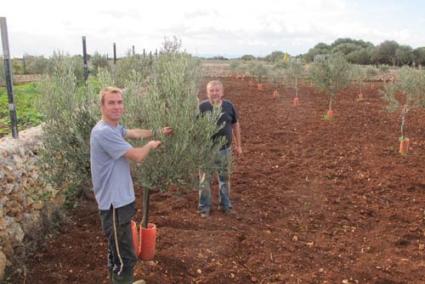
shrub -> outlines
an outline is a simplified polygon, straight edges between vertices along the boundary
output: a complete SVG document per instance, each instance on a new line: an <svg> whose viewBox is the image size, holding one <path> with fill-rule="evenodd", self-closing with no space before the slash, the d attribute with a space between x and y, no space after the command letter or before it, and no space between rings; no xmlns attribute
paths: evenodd
<svg viewBox="0 0 425 284"><path fill-rule="evenodd" d="M45 176L48 181L54 184L59 188L78 188L77 195L89 189L90 173L89 148L89 142L90 132L100 116L97 101L96 91L89 85L80 84L75 75L75 61L63 56L56 54L53 58L51 68L51 76L46 76L42 84L43 96L41 96L39 101L40 109L45 117L45 123L42 127L43 129L41 159L43 165L47 169Z"/></svg>
<svg viewBox="0 0 425 284"><path fill-rule="evenodd" d="M108 69L110 68L108 60L106 55L104 56L97 52L95 52L93 56L92 55L89 61L89 62L91 66L91 73L94 75L96 75L100 69Z"/></svg>

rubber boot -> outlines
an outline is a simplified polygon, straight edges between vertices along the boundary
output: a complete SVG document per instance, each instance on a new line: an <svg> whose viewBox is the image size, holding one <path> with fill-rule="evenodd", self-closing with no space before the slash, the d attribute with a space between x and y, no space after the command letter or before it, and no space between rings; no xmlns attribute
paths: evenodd
<svg viewBox="0 0 425 284"><path fill-rule="evenodd" d="M133 277L132 273L130 274L125 274L117 275L115 272L112 276L112 284L133 284Z"/></svg>

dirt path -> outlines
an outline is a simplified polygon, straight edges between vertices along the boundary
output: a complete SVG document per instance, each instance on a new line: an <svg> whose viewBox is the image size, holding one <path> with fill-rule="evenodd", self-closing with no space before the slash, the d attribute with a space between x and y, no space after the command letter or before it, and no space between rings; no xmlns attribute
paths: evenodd
<svg viewBox="0 0 425 284"><path fill-rule="evenodd" d="M244 156L237 158L232 181L232 198L237 215L227 217L216 209L208 219L200 219L196 213L197 191L184 195L156 193L152 195L151 219L159 228L156 260L152 263L138 263L135 274L149 283L425 283L425 238L424 231L425 205L424 148L425 134L420 127L425 124L424 111L410 114L407 132L413 142L412 149L407 157L400 156L397 151L398 115L387 113L375 87L366 91L366 100L359 103L355 101L355 90L348 90L340 95L335 106L336 120L329 123L321 119L327 107L326 98L305 87L301 90L301 107L291 107L291 94L280 87L281 99L272 98L272 87L260 92L243 81L232 81L225 79L226 96L235 103L240 113L243 138ZM99 218L94 204L85 203L77 210L69 224L62 227L61 233L30 259L27 283L107 283L106 260L106 244L100 232ZM141 208L140 194L137 208Z"/></svg>

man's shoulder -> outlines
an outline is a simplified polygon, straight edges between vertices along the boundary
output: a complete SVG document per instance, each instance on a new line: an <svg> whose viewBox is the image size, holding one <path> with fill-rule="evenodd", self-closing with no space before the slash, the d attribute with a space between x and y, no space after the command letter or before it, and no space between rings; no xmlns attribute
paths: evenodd
<svg viewBox="0 0 425 284"><path fill-rule="evenodd" d="M225 99L226 100L223 100L222 104L224 108L235 108L233 103L229 100Z"/></svg>
<svg viewBox="0 0 425 284"><path fill-rule="evenodd" d="M201 101L199 104L200 107L204 107L211 106L211 104L208 99L204 99L206 100Z"/></svg>
<svg viewBox="0 0 425 284"><path fill-rule="evenodd" d="M112 127L106 123L102 121L100 121L92 128L91 135L94 136L99 136L111 134L116 133L120 133L123 126L121 125L116 126L118 127Z"/></svg>
<svg viewBox="0 0 425 284"><path fill-rule="evenodd" d="M210 102L208 101L210 100L204 100L199 103L199 109L201 112L210 111L212 110L212 106Z"/></svg>

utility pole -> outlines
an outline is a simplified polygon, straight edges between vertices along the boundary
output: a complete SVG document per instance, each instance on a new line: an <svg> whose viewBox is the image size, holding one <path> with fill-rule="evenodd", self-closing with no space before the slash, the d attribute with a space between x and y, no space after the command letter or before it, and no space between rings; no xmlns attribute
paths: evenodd
<svg viewBox="0 0 425 284"><path fill-rule="evenodd" d="M17 119L16 110L16 105L14 99L13 85L11 63L11 59L10 57L9 46L7 28L6 17L0 17L0 24L2 44L3 49L4 61L5 80L8 97L9 109L11 125L11 129L13 138L18 139Z"/></svg>
<svg viewBox="0 0 425 284"><path fill-rule="evenodd" d="M83 53L84 70L84 81L87 81L88 77L88 67L87 58L86 41L86 37L84 36L82 37Z"/></svg>

